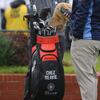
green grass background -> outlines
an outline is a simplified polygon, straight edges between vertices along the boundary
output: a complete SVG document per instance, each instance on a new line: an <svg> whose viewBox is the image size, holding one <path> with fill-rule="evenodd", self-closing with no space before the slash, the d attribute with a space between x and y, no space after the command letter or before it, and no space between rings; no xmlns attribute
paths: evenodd
<svg viewBox="0 0 100 100"><path fill-rule="evenodd" d="M0 66L0 73L22 73L22 74L27 72L28 70L28 66ZM74 73L74 68L71 64L71 66L64 66L64 72L68 74L70 74ZM71 63L71 57L69 52L66 52L64 56L64 61L68 61L66 62ZM97 72L100 72L100 55L97 59L96 68Z"/></svg>
<svg viewBox="0 0 100 100"><path fill-rule="evenodd" d="M64 67L64 72L67 73L74 73L74 69L73 65L71 66ZM64 60L69 62L72 63L70 53L68 52L66 52L64 56ZM100 72L100 54L97 59L96 66L96 71L99 72Z"/></svg>

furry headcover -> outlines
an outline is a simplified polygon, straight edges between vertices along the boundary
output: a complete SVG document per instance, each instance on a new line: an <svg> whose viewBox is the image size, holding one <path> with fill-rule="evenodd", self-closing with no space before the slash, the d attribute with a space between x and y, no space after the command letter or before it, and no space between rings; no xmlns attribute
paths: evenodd
<svg viewBox="0 0 100 100"><path fill-rule="evenodd" d="M69 15L66 14L70 12L71 14L71 8L72 8L70 4L69 3L61 2L62 3L58 3L55 8L54 11L53 15L49 21L48 20L48 25L53 27L54 28L58 29L56 30L59 31L63 32L64 30L65 22L66 24L69 19Z"/></svg>

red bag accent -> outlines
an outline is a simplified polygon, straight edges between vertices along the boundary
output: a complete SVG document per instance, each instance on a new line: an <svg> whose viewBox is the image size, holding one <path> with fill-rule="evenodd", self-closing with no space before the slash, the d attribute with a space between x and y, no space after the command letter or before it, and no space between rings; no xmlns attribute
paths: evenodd
<svg viewBox="0 0 100 100"><path fill-rule="evenodd" d="M39 36L37 34L37 43L42 44L47 44L58 43L59 42L59 38L58 35L52 36L45 36L47 37Z"/></svg>
<svg viewBox="0 0 100 100"><path fill-rule="evenodd" d="M47 51L45 52L41 50L40 51L40 57L42 60L43 61L53 60L57 60L58 55L57 54L57 50L51 52Z"/></svg>
<svg viewBox="0 0 100 100"><path fill-rule="evenodd" d="M55 56L51 55L47 55L43 57L42 60L43 61L47 61L54 60L52 61L57 60Z"/></svg>
<svg viewBox="0 0 100 100"><path fill-rule="evenodd" d="M41 47L42 50L47 51L55 50L56 49L55 44L42 44Z"/></svg>
<svg viewBox="0 0 100 100"><path fill-rule="evenodd" d="M32 49L32 53L36 50L36 46L33 46Z"/></svg>

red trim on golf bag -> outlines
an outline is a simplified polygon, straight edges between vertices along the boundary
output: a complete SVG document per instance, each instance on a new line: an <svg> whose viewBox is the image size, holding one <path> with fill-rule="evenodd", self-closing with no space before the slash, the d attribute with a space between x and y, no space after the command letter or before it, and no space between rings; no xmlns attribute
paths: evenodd
<svg viewBox="0 0 100 100"><path fill-rule="evenodd" d="M57 55L56 43L60 42L59 41L58 35L54 35L56 36L49 36L45 37L41 36L37 36L37 43L40 44L40 48L39 53L40 51L40 57L42 60L43 61L57 60L58 54Z"/></svg>
<svg viewBox="0 0 100 100"><path fill-rule="evenodd" d="M53 43L54 44L59 42L59 40L58 35L54 35L56 36L47 36L45 37L41 36L37 36L37 43L42 44L52 44Z"/></svg>
<svg viewBox="0 0 100 100"><path fill-rule="evenodd" d="M32 52L33 54L36 49L36 46L33 46L32 48Z"/></svg>
<svg viewBox="0 0 100 100"><path fill-rule="evenodd" d="M57 50L49 52L50 51L45 52L45 51L40 50L40 57L42 60L43 61L56 60L57 60L58 55L57 54ZM44 46L44 45L43 44L43 46ZM51 46L52 46L52 45L51 44Z"/></svg>

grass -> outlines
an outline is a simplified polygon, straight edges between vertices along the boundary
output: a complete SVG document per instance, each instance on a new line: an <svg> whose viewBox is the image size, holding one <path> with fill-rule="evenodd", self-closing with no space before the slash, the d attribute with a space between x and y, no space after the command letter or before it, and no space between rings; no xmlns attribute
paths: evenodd
<svg viewBox="0 0 100 100"><path fill-rule="evenodd" d="M67 73L74 73L74 69L73 65L69 66L65 66L64 68L64 72ZM66 52L64 56L64 60L71 63L71 57L69 52ZM96 71L99 72L100 72L100 54L97 59L96 66Z"/></svg>
<svg viewBox="0 0 100 100"><path fill-rule="evenodd" d="M21 67L23 66L3 66L1 67L0 65L0 73L4 73L8 74L13 73L21 73L22 74L27 72L28 71L28 67L26 66Z"/></svg>
<svg viewBox="0 0 100 100"><path fill-rule="evenodd" d="M72 65L68 66L64 66L64 72L67 73L74 73L74 69ZM68 63L72 64L71 59L70 53L68 52L67 51L64 55L64 61L68 62Z"/></svg>
<svg viewBox="0 0 100 100"><path fill-rule="evenodd" d="M97 72L100 72L100 55L97 59L96 68Z"/></svg>
<svg viewBox="0 0 100 100"><path fill-rule="evenodd" d="M0 73L9 73L7 74L12 73L21 73L22 74L27 72L28 70L28 66L0 66ZM74 73L74 68L71 64L70 66L64 66L64 72L70 74ZM71 63L71 57L69 52L66 52L64 56L64 61L68 61L66 62ZM100 55L97 59L96 67L96 71L99 72L100 72Z"/></svg>

